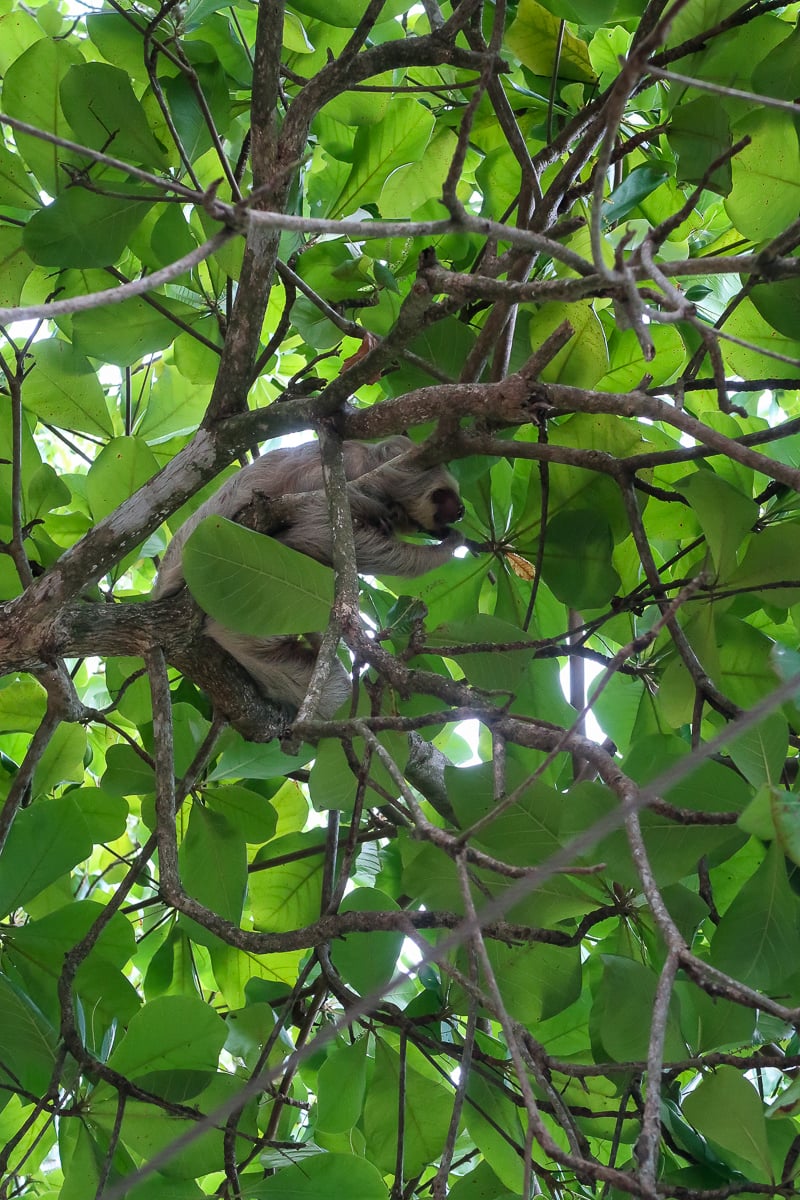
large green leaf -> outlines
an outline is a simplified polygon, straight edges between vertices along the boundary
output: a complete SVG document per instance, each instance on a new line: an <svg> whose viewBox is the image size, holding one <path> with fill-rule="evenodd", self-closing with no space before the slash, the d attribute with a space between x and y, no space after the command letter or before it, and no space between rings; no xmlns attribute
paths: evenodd
<svg viewBox="0 0 800 1200"><path fill-rule="evenodd" d="M319 852L323 849L318 832L309 832L280 837L269 843L256 857L249 879L249 894L256 928L276 932L290 931L312 923L319 918L322 892L323 855ZM260 870L262 863L271 865ZM272 859L279 860L273 865Z"/></svg>
<svg viewBox="0 0 800 1200"><path fill-rule="evenodd" d="M759 110L735 125L734 134L737 138L748 136L751 140L732 161L733 188L725 202L727 212L741 233L755 241L776 236L795 215L800 204L800 151L796 129L792 117L788 114Z"/></svg>
<svg viewBox="0 0 800 1200"><path fill-rule="evenodd" d="M132 1078L140 1077L153 1071L214 1071L226 1036L224 1021L197 996L168 996L156 999L147 1004L132 1019L125 1034L111 1055L109 1065Z"/></svg>
<svg viewBox="0 0 800 1200"><path fill-rule="evenodd" d="M515 1197L521 1194L523 1175L522 1148L525 1140L519 1111L505 1090L501 1076L492 1079L491 1074L473 1072L467 1087L464 1119L468 1133L495 1174Z"/></svg>
<svg viewBox="0 0 800 1200"><path fill-rule="evenodd" d="M100 923L99 935L89 957L80 964L75 981L75 992L94 1015L94 1032L97 1037L123 1017L127 1022L140 1007L141 1001L137 991L122 972L134 953L135 943L132 927L121 914L114 914L109 923L103 920L103 906L91 901L77 901L13 931L7 942L7 963L26 984L29 994L44 1014L57 1025L59 1018L57 987L65 956L86 935L96 922Z"/></svg>
<svg viewBox="0 0 800 1200"><path fill-rule="evenodd" d="M57 1034L21 989L4 976L0 976L0 1076L6 1088L21 1086L34 1093L43 1092L49 1087L56 1060Z"/></svg>
<svg viewBox="0 0 800 1200"><path fill-rule="evenodd" d="M191 324L198 319L198 311L186 304L167 298L159 298L157 308L151 306L143 299L134 297L117 306L98 308L77 314L72 320L74 342L77 349L92 357L97 357L121 367L127 367L146 355L169 346L175 338L179 327L175 321ZM169 429L171 433L185 429L183 421L176 428Z"/></svg>
<svg viewBox="0 0 800 1200"><path fill-rule="evenodd" d="M672 117L668 134L670 144L676 152L680 177L690 183L697 184L705 180L708 169L731 144L730 126L728 116L723 106L710 104L705 97L684 104L677 108ZM730 162L726 162L716 170L707 185L725 196L729 193L731 186L731 171Z"/></svg>
<svg viewBox="0 0 800 1200"><path fill-rule="evenodd" d="M714 565L723 579L736 569L738 552L749 531L754 527L758 514L757 506L751 499L732 487L724 480L710 471L698 471L679 484L679 490L686 496L697 515L713 558Z"/></svg>
<svg viewBox="0 0 800 1200"><path fill-rule="evenodd" d="M336 1045L320 1068L318 1079L318 1127L329 1133L338 1133L351 1129L361 1115L366 1086L367 1048L368 1038L362 1037L351 1044Z"/></svg>
<svg viewBox="0 0 800 1200"><path fill-rule="evenodd" d="M163 164L164 154L150 131L145 114L132 89L128 75L125 71L99 62L91 62L72 67L61 80L60 95L64 113L78 141L94 149L106 150L117 158L137 164Z"/></svg>
<svg viewBox="0 0 800 1200"><path fill-rule="evenodd" d="M594 1013L597 1029L604 1051L615 1061L647 1060L654 1000L658 981L656 972L633 960L619 956L604 956L602 980L596 994ZM686 1055L687 1049L679 1027L679 1013L677 999L670 1003L665 1034L664 1054L668 1059L680 1059Z"/></svg>
<svg viewBox="0 0 800 1200"><path fill-rule="evenodd" d="M38 208L40 203L36 187L19 159L3 146L0 146L0 202L13 208L34 209Z"/></svg>
<svg viewBox="0 0 800 1200"><path fill-rule="evenodd" d="M23 388L23 402L40 420L59 427L93 435L109 436L113 428L102 387L88 359L68 342L55 338L36 342L34 365Z"/></svg>
<svg viewBox="0 0 800 1200"><path fill-rule="evenodd" d="M131 496L158 470L158 463L145 443L138 438L124 437L114 439L105 446L93 463L87 475L86 489L93 516L98 520L105 516Z"/></svg>
<svg viewBox="0 0 800 1200"><path fill-rule="evenodd" d="M595 608L607 603L619 588L620 579L612 563L613 544L611 530L603 513L586 509L561 513L549 523L546 534L545 555L542 570L544 579L556 596L570 607L576 609Z"/></svg>
<svg viewBox="0 0 800 1200"><path fill-rule="evenodd" d="M704 1078L698 1088L686 1097L683 1106L686 1116L704 1135L739 1162L746 1163L752 1178L761 1181L769 1181L774 1178L772 1157L768 1142L763 1103L754 1087L741 1072L731 1067L723 1066Z"/></svg>
<svg viewBox="0 0 800 1200"><path fill-rule="evenodd" d="M327 623L333 598L333 574L330 569L274 540L219 517L206 517L189 538L183 550L184 573L191 591L204 610L228 627L239 632L261 635L295 634L324 629Z"/></svg>
<svg viewBox="0 0 800 1200"><path fill-rule="evenodd" d="M166 1185L165 1200L176 1200L195 1195L186 1185L187 1181L214 1171L224 1155L224 1131L215 1127L198 1137L196 1121L185 1117L176 1117L145 1102L128 1100L120 1126L118 1099L107 1086L102 1086L94 1090L86 1105L87 1120L106 1139L119 1136L120 1142L142 1161L147 1162L159 1152L164 1151L183 1135L188 1143L185 1149L171 1152L165 1173ZM235 1076L220 1074L213 1077L209 1085L200 1094L188 1097L204 1111L213 1111L223 1104L230 1104L240 1091L240 1082ZM254 1105L251 1101L237 1123L234 1145L237 1157L246 1155L256 1134ZM159 1008L160 1015L165 1018L164 1035L174 1037L179 1044L184 1042L185 1034L197 1030L197 1024L191 1020L184 1029L180 1023L180 1010ZM158 1200L159 1196L150 1179L145 1179L139 1200ZM198 1072L174 1072L177 1083L189 1075L196 1077ZM161 1071L161 1084L173 1073ZM178 1091L175 1098L179 1103L185 1094ZM154 1006L162 1005L164 1001L153 1001ZM144 1075L143 1086L150 1081Z"/></svg>
<svg viewBox="0 0 800 1200"><path fill-rule="evenodd" d="M213 912L236 925L240 922L247 883L247 859L244 839L225 817L195 804L192 808L187 830L180 847L179 862L182 883L188 893ZM189 937L203 945L213 944L215 936L195 922L189 921Z"/></svg>
<svg viewBox="0 0 800 1200"><path fill-rule="evenodd" d="M428 143L434 126L434 120L429 110L415 101L406 99L395 99L382 122L376 126L362 126L357 131L353 151L353 168L341 193L331 209L331 216L347 215L366 202L377 202L383 183L393 171L408 164L417 162Z"/></svg>
<svg viewBox="0 0 800 1200"><path fill-rule="evenodd" d="M363 6L360 0L300 0L292 5L299 12L333 26L348 28L356 26L363 15ZM406 0L388 0L381 11L382 18L386 19L403 11L406 7Z"/></svg>
<svg viewBox="0 0 800 1200"><path fill-rule="evenodd" d="M173 366L167 366L159 375L150 392L142 419L136 428L136 435L150 445L155 446L177 435L191 434L200 424L210 396L206 386L197 387L197 382L184 377ZM218 367L218 359L212 355L214 363Z"/></svg>
<svg viewBox="0 0 800 1200"><path fill-rule="evenodd" d="M795 341L800 334L800 280L795 279L772 281L769 285L763 284L756 285L750 292L750 300L761 316L779 333Z"/></svg>
<svg viewBox="0 0 800 1200"><path fill-rule="evenodd" d="M438 1079L415 1069L416 1060L422 1060L422 1055L410 1053L414 1047L410 1047L405 1067L404 1086L402 1098L404 1105L404 1169L410 1176L418 1173L423 1165L441 1152L449 1124L452 1101L449 1089ZM368 1090L363 1119L370 1159L384 1173L393 1172L396 1165L400 1095L401 1061L398 1053L382 1039L376 1045L374 1069Z"/></svg>
<svg viewBox="0 0 800 1200"><path fill-rule="evenodd" d="M249 1194L264 1200L299 1200L303 1197L313 1200L337 1200L346 1193L348 1200L387 1200L389 1193L381 1174L375 1166L360 1157L342 1154L319 1154L304 1158L301 1163L283 1167L270 1179Z"/></svg>
<svg viewBox="0 0 800 1200"><path fill-rule="evenodd" d="M50 205L32 216L25 229L24 246L33 261L44 266L86 268L110 266L117 262L133 233L147 214L149 206L143 195L137 197L135 187L125 184L126 197L92 192L76 187L66 190Z"/></svg>
<svg viewBox="0 0 800 1200"><path fill-rule="evenodd" d="M59 97L60 81L72 67L84 61L77 43L64 39L41 38L25 50L5 71L3 83L3 108L9 115L59 137L73 140L72 131L61 109ZM79 161L74 153L66 152L57 145L20 132L15 138L20 153L43 189L53 197L68 189L70 181L69 167L77 166Z"/></svg>
<svg viewBox="0 0 800 1200"><path fill-rule="evenodd" d="M385 985L393 978L405 935L401 932L373 932L365 934L356 934L333 944L331 955L334 964L346 982L362 995L367 995ZM368 888L358 888L348 894L340 908L341 912L399 912L399 906L383 892Z"/></svg>
<svg viewBox="0 0 800 1200"><path fill-rule="evenodd" d="M68 872L92 852L93 842L79 807L70 794L59 798L41 800L18 814L5 845L0 863L0 915L5 915L24 904Z"/></svg>
<svg viewBox="0 0 800 1200"><path fill-rule="evenodd" d="M542 376L545 380L581 387L593 387L601 377L605 375L608 367L608 351L604 330L591 304L587 302L570 305L562 304L549 304L535 314L530 323L529 332L532 349L537 349L564 321L568 321L574 334L566 345L544 369Z"/></svg>
<svg viewBox="0 0 800 1200"><path fill-rule="evenodd" d="M594 77L586 45L568 30L561 30L559 20L549 9L533 0L521 0L515 18L507 32L506 39L509 46L523 64L535 74L548 77L557 65L560 77L591 83Z"/></svg>
<svg viewBox="0 0 800 1200"><path fill-rule="evenodd" d="M783 853L777 841L772 844L763 864L742 888L722 917L711 942L711 961L714 966L754 987L769 993L779 992L785 981L795 975L800 948L800 933L798 929L800 902L788 882Z"/></svg>
<svg viewBox="0 0 800 1200"><path fill-rule="evenodd" d="M0 305L15 306L19 301L23 287L35 269L33 263L23 247L23 231L12 228L2 228L0 232Z"/></svg>
<svg viewBox="0 0 800 1200"><path fill-rule="evenodd" d="M645 375L651 376L654 384L669 382L676 376L684 360L685 348L682 338L674 325L657 325L650 326L649 333L655 348L654 359L645 360L641 346L633 330L624 330L616 334L610 344L610 367L597 381L595 385L599 391L620 392L630 391L639 386Z"/></svg>

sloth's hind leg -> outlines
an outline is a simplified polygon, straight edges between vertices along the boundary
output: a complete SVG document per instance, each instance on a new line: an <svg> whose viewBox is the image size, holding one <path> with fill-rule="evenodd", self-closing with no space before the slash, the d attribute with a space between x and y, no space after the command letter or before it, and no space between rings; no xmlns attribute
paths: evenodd
<svg viewBox="0 0 800 1200"><path fill-rule="evenodd" d="M248 671L268 698L288 706L296 712L306 695L316 659L316 651L294 637L259 638L229 630L216 621L208 619L205 631ZM350 679L343 665L336 659L323 689L316 715L322 719L329 719L350 695Z"/></svg>

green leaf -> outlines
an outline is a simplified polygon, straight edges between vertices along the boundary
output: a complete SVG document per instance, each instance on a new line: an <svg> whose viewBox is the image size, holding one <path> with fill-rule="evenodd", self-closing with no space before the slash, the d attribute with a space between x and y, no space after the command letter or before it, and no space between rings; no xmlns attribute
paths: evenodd
<svg viewBox="0 0 800 1200"><path fill-rule="evenodd" d="M68 504L71 498L70 490L59 476L55 469L48 464L44 463L32 474L28 487L28 496L31 515L42 516L51 510Z"/></svg>
<svg viewBox="0 0 800 1200"><path fill-rule="evenodd" d="M619 73L620 57L626 56L632 39L632 34L618 25L610 28L600 27L590 42L588 48L591 65L598 78L598 86L603 90L612 85ZM560 5L553 0L549 0L543 6L559 15L557 10ZM591 19L585 24L594 24Z"/></svg>
<svg viewBox="0 0 800 1200"><path fill-rule="evenodd" d="M189 32L202 27L207 18L212 14L229 7L233 4L233 0L191 0L187 6L183 23L185 30Z"/></svg>
<svg viewBox="0 0 800 1200"><path fill-rule="evenodd" d="M763 95L778 97L791 101L795 101L797 72L800 65L800 30L796 27L755 65L752 75L752 85L754 90Z"/></svg>
<svg viewBox="0 0 800 1200"><path fill-rule="evenodd" d="M549 523L546 534L545 554L542 568L543 578L556 596L571 608L579 609L600 607L609 601L619 588L620 579L612 563L613 540L608 522L603 513L589 510L578 510L559 514Z"/></svg>
<svg viewBox="0 0 800 1200"><path fill-rule="evenodd" d="M135 95L127 72L101 62L91 62L72 67L61 81L60 95L64 113L78 141L93 149L102 150L119 159L142 165L165 165L165 155L150 131L144 111Z"/></svg>
<svg viewBox="0 0 800 1200"><path fill-rule="evenodd" d="M357 1156L333 1153L304 1157L302 1162L281 1168L267 1181L250 1192L253 1196L267 1200L299 1200L302 1196L312 1200L336 1200L345 1195L351 1200L388 1200L388 1190L379 1171L369 1162Z"/></svg>
<svg viewBox="0 0 800 1200"><path fill-rule="evenodd" d="M240 923L247 884L247 859L244 839L223 816L193 804L186 833L179 850L179 862L181 879L187 892L213 912L236 925ZM216 941L216 936L193 921L188 921L189 937L203 945L209 945Z"/></svg>
<svg viewBox="0 0 800 1200"><path fill-rule="evenodd" d="M319 1069L317 1091L317 1127L329 1133L340 1133L351 1129L360 1117L365 1095L368 1038L362 1037L351 1044L336 1045Z"/></svg>
<svg viewBox="0 0 800 1200"><path fill-rule="evenodd" d="M710 959L712 965L749 985L771 994L779 992L786 980L794 976L800 951L800 933L798 929L800 902L788 883L782 848L774 841L761 867L745 884L723 915L712 939Z"/></svg>
<svg viewBox="0 0 800 1200"><path fill-rule="evenodd" d="M177 335L176 320L191 324L199 318L198 311L188 305L166 298L158 297L159 308L166 310L166 315L147 304L145 300L135 297L115 306L94 309L77 314L72 320L74 344L82 353L122 367L129 366L144 356L169 346Z"/></svg>
<svg viewBox="0 0 800 1200"><path fill-rule="evenodd" d="M362 126L356 132L353 154L353 168L341 193L332 208L330 215L335 217L349 214L367 202L377 202L382 185L391 173L401 167L418 161L429 141L434 125L434 119L429 110L414 100L396 98L390 106L383 121L378 126Z"/></svg>
<svg viewBox="0 0 800 1200"><path fill-rule="evenodd" d="M432 194L437 195L441 190L451 165L457 144L457 139L451 130L442 130L432 136L416 161L402 165L391 172L380 192L379 206L382 216L386 219L405 217L424 206ZM380 276L384 269L378 263L375 269L376 282L381 282ZM390 275L389 284L392 291L399 292L397 284Z"/></svg>
<svg viewBox="0 0 800 1200"><path fill-rule="evenodd" d="M142 33L146 25L146 18L133 11L122 13L107 11L90 13L86 19L86 27L92 42L106 61L124 70L131 78L144 82L148 81L147 63L142 52Z"/></svg>
<svg viewBox="0 0 800 1200"><path fill-rule="evenodd" d="M707 541L718 574L724 579L736 570L738 552L749 531L753 528L758 516L758 507L750 497L744 495L711 471L699 470L675 486L685 495L697 515Z"/></svg>
<svg viewBox="0 0 800 1200"><path fill-rule="evenodd" d="M509 946L494 942L487 945L487 952L509 1015L526 1025L534 1024L564 1010L580 996L582 980L580 954L577 947L568 948L544 945Z"/></svg>
<svg viewBox="0 0 800 1200"><path fill-rule="evenodd" d="M347 813L352 813L356 797L357 781L340 741L333 739L325 739L319 745L309 779L309 792L314 808L318 811L337 810Z"/></svg>
<svg viewBox="0 0 800 1200"><path fill-rule="evenodd" d="M3 732L22 731L33 733L38 727L44 715L46 703L46 692L38 682L32 679L24 679L16 682L13 686L0 689L0 728Z"/></svg>
<svg viewBox="0 0 800 1200"><path fill-rule="evenodd" d="M86 493L95 520L100 520L135 493L148 479L158 471L158 463L146 444L138 438L130 437L114 438L107 444L93 462L87 474Z"/></svg>
<svg viewBox="0 0 800 1200"><path fill-rule="evenodd" d="M682 1106L686 1117L700 1132L736 1162L746 1163L753 1179L770 1182L775 1179L767 1136L763 1104L754 1087L741 1072L731 1067L721 1066L703 1078L699 1086L686 1097Z"/></svg>
<svg viewBox="0 0 800 1200"><path fill-rule="evenodd" d="M0 145L0 203L13 208L36 209L40 208L40 200L35 186L25 169L20 159L14 155L4 146Z"/></svg>
<svg viewBox="0 0 800 1200"><path fill-rule="evenodd" d="M331 957L334 965L345 981L362 995L367 995L384 986L392 979L404 940L403 932L373 932L361 934L354 934L344 939L338 940L331 946ZM357 888L346 896L340 907L340 912L399 912L399 907L386 893L370 888Z"/></svg>
<svg viewBox="0 0 800 1200"><path fill-rule="evenodd" d="M573 335L567 344L542 371L542 379L548 382L556 382L590 389L608 370L608 351L604 330L590 302L574 304L548 304L531 318L529 329L531 347L535 350L566 320L573 327Z"/></svg>
<svg viewBox="0 0 800 1200"><path fill-rule="evenodd" d="M225 1025L219 1016L197 996L164 996L149 1002L130 1021L127 1031L109 1058L109 1066L132 1079L138 1078L152 1071L215 1071L226 1036Z"/></svg>
<svg viewBox="0 0 800 1200"><path fill-rule="evenodd" d="M656 972L633 960L616 955L603 955L603 974L594 1005L594 1015L604 1051L616 1062L647 1059L654 1000L658 981ZM679 1010L677 998L673 996L670 1002L667 1021L664 1054L669 1059L682 1059L688 1051L679 1026Z"/></svg>
<svg viewBox="0 0 800 1200"><path fill-rule="evenodd" d="M672 116L667 138L678 158L679 178L696 185L704 181L708 168L732 144L728 115L723 105L709 104L705 97L678 106ZM723 195L727 195L731 190L732 178L730 160L717 168L705 186Z"/></svg>
<svg viewBox="0 0 800 1200"><path fill-rule="evenodd" d="M792 605L800 601L800 587L777 588L775 584L796 580L799 575L792 564L800 561L795 555L800 555L800 523L784 523L761 530L750 539L746 552L738 568L731 573L727 581L730 587L746 590L766 603Z"/></svg>
<svg viewBox="0 0 800 1200"><path fill-rule="evenodd" d="M155 792L155 781L153 769L128 745L118 744L110 746L106 755L106 770L101 780L102 788L114 796L146 795Z"/></svg>
<svg viewBox="0 0 800 1200"><path fill-rule="evenodd" d="M362 0L300 0L291 6L301 13L332 26L353 29L363 17L364 13ZM381 19L386 20L407 8L407 0L388 0L381 10Z"/></svg>
<svg viewBox="0 0 800 1200"><path fill-rule="evenodd" d="M18 228L0 228L0 305L15 306L19 303L22 290L35 268L30 258L22 247L23 233Z"/></svg>
<svg viewBox="0 0 800 1200"><path fill-rule="evenodd" d="M95 922L100 922L100 932L88 956L79 965L74 986L77 995L92 1013L94 1034L98 1037L123 1016L127 1022L140 1006L139 996L122 971L135 952L135 941L131 925L122 914L115 914L108 920L102 905L85 900L72 903L14 930L6 940L7 963L26 983L29 994L52 1021L57 1022L59 1018L57 986L63 967L64 957L88 932Z"/></svg>
<svg viewBox="0 0 800 1200"><path fill-rule="evenodd" d="M177 435L184 436L195 431L201 422L209 399L208 387L197 387L195 381L183 377L173 366L167 366L159 375L150 392L142 419L136 428L136 435L150 445L155 446ZM212 354L215 365L219 366L219 359Z"/></svg>
<svg viewBox="0 0 800 1200"><path fill-rule="evenodd" d="M757 787L764 782L775 786L779 783L788 747L788 728L786 718L779 712L774 712L757 725L747 730L728 743L727 752L739 770L751 784Z"/></svg>
<svg viewBox="0 0 800 1200"><path fill-rule="evenodd" d="M592 83L595 79L586 44L567 29L562 30L558 18L535 0L521 0L515 17L506 33L506 43L523 64L536 75L550 77L557 63L559 78Z"/></svg>
<svg viewBox="0 0 800 1200"><path fill-rule="evenodd" d="M58 137L75 140L61 109L59 97L60 82L70 69L84 60L77 43L64 39L54 40L42 38L29 47L8 67L3 79L3 108L6 113ZM45 192L54 197L69 187L70 176L63 166L78 165L79 158L55 145L27 134L16 133L15 141L21 155Z"/></svg>
<svg viewBox="0 0 800 1200"><path fill-rule="evenodd" d="M787 857L796 864L800 865L800 799L795 794L772 786L769 790L774 826L780 843Z"/></svg>
<svg viewBox="0 0 800 1200"><path fill-rule="evenodd" d="M607 225L614 225L630 213L648 196L668 178L668 172L662 164L648 163L634 169L612 193L609 199L604 203L602 211L603 219Z"/></svg>
<svg viewBox="0 0 800 1200"><path fill-rule="evenodd" d="M448 1089L435 1079L430 1078L413 1068L419 1054L410 1043L407 1048L404 1101L404 1170L409 1177L417 1174L425 1165L441 1153L449 1126L452 1098ZM364 1111L363 1126L367 1141L369 1157L383 1173L394 1172L397 1152L397 1135L400 1077L400 1059L398 1054L381 1039L376 1039L375 1066L369 1085Z"/></svg>
<svg viewBox="0 0 800 1200"><path fill-rule="evenodd" d="M464 1120L467 1131L494 1173L515 1197L522 1195L523 1179L523 1149L525 1138L521 1125L519 1111L506 1092L503 1081L499 1076L491 1083L484 1074L472 1072L467 1087L467 1101L464 1107Z"/></svg>
<svg viewBox="0 0 800 1200"><path fill-rule="evenodd" d="M213 516L204 519L193 532L183 549L183 563L186 580L193 595L203 609L230 629L261 636L305 633L325 628L333 599L333 571L272 539L219 517Z"/></svg>
<svg viewBox="0 0 800 1200"><path fill-rule="evenodd" d="M6 1086L20 1086L35 1094L43 1093L49 1087L55 1064L58 1038L54 1030L21 989L5 976L0 975L0 1078Z"/></svg>
<svg viewBox="0 0 800 1200"><path fill-rule="evenodd" d="M752 141L732 161L733 188L725 202L726 212L743 235L755 241L777 236L796 215L800 202L800 150L795 126L791 115L768 110L759 110L746 117L736 125L733 132L737 139L747 135Z"/></svg>
<svg viewBox="0 0 800 1200"><path fill-rule="evenodd" d="M449 1200L513 1200L514 1194L504 1189L497 1176L486 1161L481 1161L475 1168L464 1175L459 1176L448 1194Z"/></svg>
<svg viewBox="0 0 800 1200"><path fill-rule="evenodd" d="M68 342L56 339L38 341L35 345L34 365L23 386L23 404L42 421L62 428L103 437L111 435L113 428L102 387L88 360Z"/></svg>
<svg viewBox="0 0 800 1200"><path fill-rule="evenodd" d="M617 392L627 392L637 388L646 374L651 376L653 384L667 383L674 378L684 361L686 349L679 332L674 326L653 324L648 329L655 348L655 357L651 360L646 360L634 330L625 330L615 333L610 345L610 367L594 384L598 391Z"/></svg>
<svg viewBox="0 0 800 1200"><path fill-rule="evenodd" d="M94 1090L85 1107L87 1123L107 1138L119 1136L120 1143L141 1161L148 1161L183 1136L188 1141L187 1149L170 1152L165 1184L173 1190L163 1193L164 1200L182 1200L195 1194L187 1188L186 1181L216 1171L220 1162L224 1160L224 1130L215 1128L198 1137L196 1120L172 1116L146 1102L127 1100L120 1129L118 1098L107 1085L102 1085ZM234 1076L217 1074L200 1094L177 1093L171 1098L179 1102L184 1098L194 1101L202 1111L212 1112L222 1104L231 1104L240 1095L241 1081ZM238 1120L233 1152L237 1158L246 1156L256 1135L254 1116L255 1105L252 1101ZM151 1179L145 1179L138 1193L130 1192L134 1200L161 1200L162 1193L156 1190ZM184 1032L180 1025L180 1012L171 1011L165 1033L182 1043ZM180 998L166 997L151 1003L147 1008ZM149 1082L164 1082L162 1071L160 1080L151 1081L145 1076L140 1077L143 1087ZM190 1072L174 1073L178 1082Z"/></svg>
<svg viewBox="0 0 800 1200"><path fill-rule="evenodd" d="M523 689L534 668L535 649L532 643L530 649L514 650L503 648L501 657L496 649L491 648L473 653L459 653L459 659L473 684L491 690L515 693ZM527 633L518 627L485 613L480 613L465 621L454 621L439 625L429 637L428 642L431 648L462 643L466 646L470 643L524 643L532 640ZM506 703L505 693L501 702Z"/></svg>
<svg viewBox="0 0 800 1200"><path fill-rule="evenodd" d="M84 762L87 746L87 737L84 729L74 724L61 724L54 732L36 767L31 786L34 798L49 792L60 784L81 782L84 777Z"/></svg>
<svg viewBox="0 0 800 1200"><path fill-rule="evenodd" d="M210 111L217 128L225 128L229 125L231 99L226 80L218 63L194 66L197 82L192 83L183 73L166 78L163 85L176 129L184 150L190 160L196 159L212 146L212 138L205 112L199 101L197 93L199 84L206 110Z"/></svg>
<svg viewBox="0 0 800 1200"><path fill-rule="evenodd" d="M18 813L10 832L0 860L0 915L4 916L24 904L69 871L92 852L93 843L79 807L70 794L53 799L40 800L27 809Z"/></svg>
<svg viewBox="0 0 800 1200"><path fill-rule="evenodd" d="M216 781L235 779L268 780L275 776L287 775L302 768L314 757L314 748L302 743L295 754L286 754L277 742L266 745L262 745L244 742L241 738L233 738L225 747L215 767L209 774L210 779Z"/></svg>
<svg viewBox="0 0 800 1200"><path fill-rule="evenodd" d="M775 360L760 352L761 348L786 356L791 360L800 359L800 338L797 327L790 324L787 320L791 312L790 308L779 323L773 320L774 310L765 318L754 303L747 297L731 314L725 324L726 332L753 345L740 345L723 341L721 347L727 370L744 378L762 378L771 376L777 365ZM800 368L791 361L787 363L780 362L780 373L789 380L800 379ZM763 301L760 297L760 307L764 308ZM781 298L779 294L776 304L780 304Z"/></svg>
<svg viewBox="0 0 800 1200"><path fill-rule="evenodd" d="M99 194L76 187L63 192L52 204L33 215L25 228L23 243L26 251L35 263L45 266L85 268L109 266L117 262L133 233L147 214L149 204L137 195L123 199L114 196ZM136 187L126 184L125 193L136 193Z"/></svg>
<svg viewBox="0 0 800 1200"><path fill-rule="evenodd" d="M319 918L322 889L323 863L323 842L318 831L280 837L269 843L256 857L254 865L286 857L290 860L262 869L252 870L249 876L249 892L255 927L273 932L285 932L304 927Z"/></svg>
<svg viewBox="0 0 800 1200"><path fill-rule="evenodd" d="M258 844L268 841L274 836L277 822L277 815L273 806L266 801L262 795L240 786L227 786L223 787L209 787L203 793L209 810L223 816L229 825L241 835L246 842Z"/></svg>
<svg viewBox="0 0 800 1200"><path fill-rule="evenodd" d="M800 333L800 279L773 280L768 284L758 284L749 292L750 300L762 318L779 333L796 342Z"/></svg>
<svg viewBox="0 0 800 1200"><path fill-rule="evenodd" d="M7 5L6 10L0 18L0 71L5 75L13 62L35 42L44 38L44 32L40 24L30 14L19 8L13 8L9 10Z"/></svg>

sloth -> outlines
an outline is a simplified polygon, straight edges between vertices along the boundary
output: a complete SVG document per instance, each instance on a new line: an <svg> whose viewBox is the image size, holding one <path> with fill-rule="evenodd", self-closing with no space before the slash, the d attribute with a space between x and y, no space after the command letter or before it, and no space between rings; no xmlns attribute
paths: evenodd
<svg viewBox="0 0 800 1200"><path fill-rule="evenodd" d="M403 459L415 444L402 435L371 445L348 440L342 444L353 528L357 567L360 572L415 577L447 562L462 539L450 526L464 514L457 482L443 466L423 469ZM278 502L279 527L271 531L274 538L326 565L332 565L332 539L318 443L312 442L295 447L270 451L236 473L180 527L164 553L152 597L165 598L183 588L182 547L203 518L214 515L248 524L264 502ZM261 638L228 630L219 622L207 616L204 631L242 665L270 699L296 712L305 697L319 648L318 634ZM337 659L324 687L316 714L324 720L333 715L350 693L350 678ZM400 534L428 534L437 541L423 545L402 540Z"/></svg>

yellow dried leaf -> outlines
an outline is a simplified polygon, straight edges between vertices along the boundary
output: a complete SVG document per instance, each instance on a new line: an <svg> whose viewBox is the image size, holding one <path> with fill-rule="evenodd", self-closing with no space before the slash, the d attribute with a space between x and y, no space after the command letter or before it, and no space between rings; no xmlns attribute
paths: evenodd
<svg viewBox="0 0 800 1200"><path fill-rule="evenodd" d="M535 576L535 568L529 561L520 555L512 551L505 551L505 557L514 574L525 581L532 582Z"/></svg>

